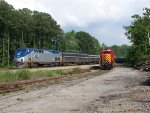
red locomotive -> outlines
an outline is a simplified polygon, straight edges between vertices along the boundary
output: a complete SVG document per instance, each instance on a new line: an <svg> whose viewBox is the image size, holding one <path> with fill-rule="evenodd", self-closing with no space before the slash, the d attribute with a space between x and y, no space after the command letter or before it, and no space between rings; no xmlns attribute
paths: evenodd
<svg viewBox="0 0 150 113"><path fill-rule="evenodd" d="M103 69L112 69L113 68L115 63L114 56L114 52L110 49L107 48L101 51L100 52L100 67Z"/></svg>

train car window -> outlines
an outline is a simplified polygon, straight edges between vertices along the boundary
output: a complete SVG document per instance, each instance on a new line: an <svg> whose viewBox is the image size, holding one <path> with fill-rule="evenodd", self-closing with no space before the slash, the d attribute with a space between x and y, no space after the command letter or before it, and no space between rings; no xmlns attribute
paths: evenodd
<svg viewBox="0 0 150 113"><path fill-rule="evenodd" d="M27 51L24 49L20 51L23 53Z"/></svg>
<svg viewBox="0 0 150 113"><path fill-rule="evenodd" d="M60 61L60 58L59 57L55 57L55 61Z"/></svg>
<svg viewBox="0 0 150 113"><path fill-rule="evenodd" d="M37 53L37 50L34 50L35 53Z"/></svg>
<svg viewBox="0 0 150 113"><path fill-rule="evenodd" d="M44 51L42 50L34 50L35 53L44 53Z"/></svg>

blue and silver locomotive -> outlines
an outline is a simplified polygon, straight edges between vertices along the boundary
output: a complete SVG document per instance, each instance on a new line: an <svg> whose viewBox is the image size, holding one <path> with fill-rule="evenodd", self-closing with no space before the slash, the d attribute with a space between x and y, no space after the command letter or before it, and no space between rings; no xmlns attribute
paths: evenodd
<svg viewBox="0 0 150 113"><path fill-rule="evenodd" d="M14 62L16 66L17 67L21 66L32 67L40 65L48 65L52 66L63 65L67 65L71 63L77 64L81 64L98 63L99 61L99 55L91 55L78 53L68 52L63 52L55 50L48 50L32 48L17 48L14 57Z"/></svg>

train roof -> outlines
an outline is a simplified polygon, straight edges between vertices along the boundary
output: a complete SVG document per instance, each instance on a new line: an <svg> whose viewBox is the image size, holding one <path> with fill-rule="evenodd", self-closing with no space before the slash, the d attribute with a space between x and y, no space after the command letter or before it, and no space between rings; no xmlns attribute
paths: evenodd
<svg viewBox="0 0 150 113"><path fill-rule="evenodd" d="M32 51L35 50L40 50L52 52L60 53L62 51L56 50L48 50L44 49L32 48L17 48L16 50L24 49L28 49Z"/></svg>
<svg viewBox="0 0 150 113"><path fill-rule="evenodd" d="M25 47L27 48L18 48L15 50L22 50L29 49L30 51L39 50L47 51L57 53L69 54L67 55L71 54L69 55L82 55L85 56L83 55L94 56L99 56L97 55L92 55L83 53L73 52L63 52L58 50L54 50L42 49L35 48L31 48Z"/></svg>

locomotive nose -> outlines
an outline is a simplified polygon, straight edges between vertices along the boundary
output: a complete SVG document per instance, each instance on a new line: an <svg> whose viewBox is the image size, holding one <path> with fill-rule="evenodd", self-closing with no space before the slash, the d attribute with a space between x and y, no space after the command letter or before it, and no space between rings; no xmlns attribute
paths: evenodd
<svg viewBox="0 0 150 113"><path fill-rule="evenodd" d="M15 58L14 61L17 62L24 62L24 58Z"/></svg>

